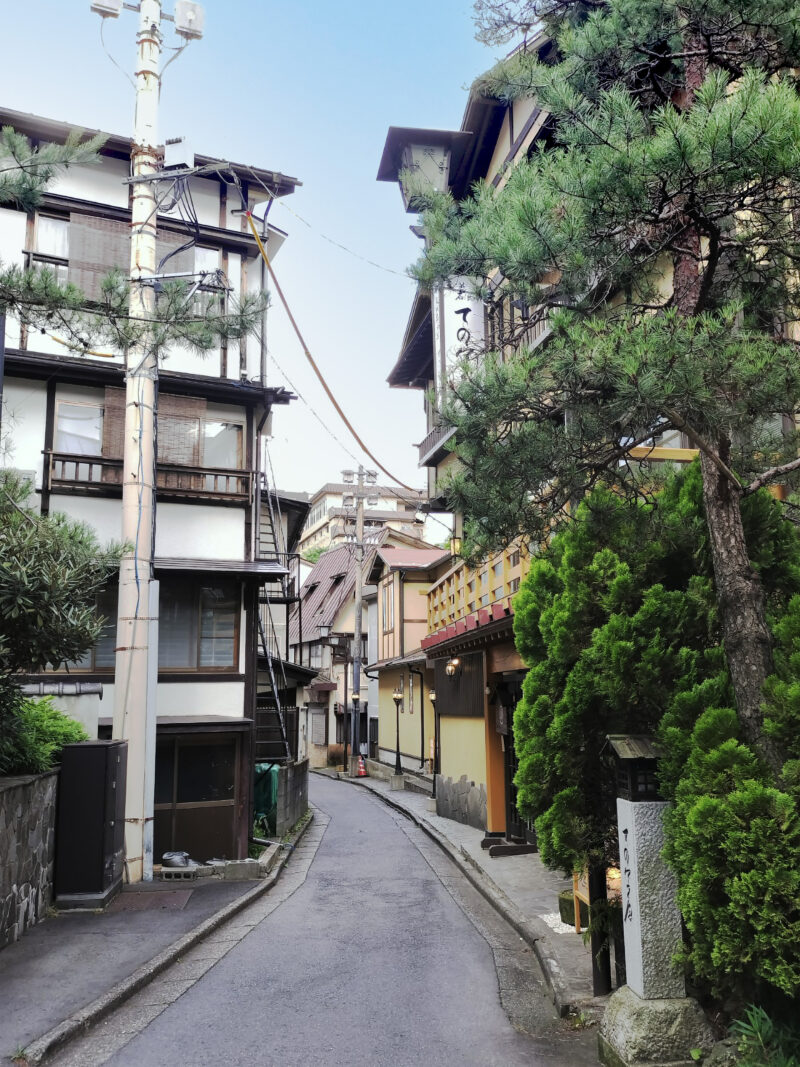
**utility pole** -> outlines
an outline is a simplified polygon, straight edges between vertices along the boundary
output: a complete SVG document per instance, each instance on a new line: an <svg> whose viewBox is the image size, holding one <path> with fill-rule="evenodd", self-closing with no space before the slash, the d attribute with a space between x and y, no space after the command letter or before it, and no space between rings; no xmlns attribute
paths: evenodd
<svg viewBox="0 0 800 1067"><path fill-rule="evenodd" d="M355 476L357 482L354 494L356 506L356 539L355 546L356 576L354 634L352 649L353 677L351 728L351 748L349 766L350 777L357 777L360 752L360 681L362 666L363 630L363 567L365 551L364 536L364 506L366 498L372 494L367 486L374 486L377 480L377 471L366 471L360 464L357 472L343 471L344 482L351 482Z"/></svg>
<svg viewBox="0 0 800 1067"><path fill-rule="evenodd" d="M114 704L113 737L129 741L125 814L125 846L128 877L131 882L152 879L153 771L155 760L155 709L153 677L157 677L157 642L151 647L150 636L157 632L158 612L157 590L152 590L155 522L155 435L158 375L157 351L145 343L126 352L126 382L122 500L122 541L129 547L120 564ZM161 29L161 0L140 0L137 38L136 97L130 176L145 179L132 185L130 282L130 314L133 319L152 318L155 309L156 237L157 227L155 185L146 178L158 171L157 126L160 85Z"/></svg>
<svg viewBox="0 0 800 1067"><path fill-rule="evenodd" d="M125 848L128 881L152 880L158 625L158 585L153 575L156 493L156 418L158 391L158 351L146 340L125 352L126 384L122 479L122 542L128 547L120 566L114 690L113 738L128 741L127 782L125 804ZM131 236L129 312L132 320L153 318L155 307L157 204L153 176L159 172L158 143L158 111L161 81L162 17L174 22L176 32L188 42L202 36L203 14L200 4L180 0L174 17L162 13L161 0L139 0L138 5L117 0L91 0L90 8L103 18L118 17L123 9L138 11L134 130L131 149Z"/></svg>

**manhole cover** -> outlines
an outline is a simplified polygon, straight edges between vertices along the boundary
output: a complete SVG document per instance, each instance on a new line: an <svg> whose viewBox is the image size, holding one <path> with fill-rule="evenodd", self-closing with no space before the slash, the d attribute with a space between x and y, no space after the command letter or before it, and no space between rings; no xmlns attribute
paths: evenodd
<svg viewBox="0 0 800 1067"><path fill-rule="evenodd" d="M175 911L184 909L192 893L192 889L173 890L152 892L121 892L107 909L107 913L155 910Z"/></svg>

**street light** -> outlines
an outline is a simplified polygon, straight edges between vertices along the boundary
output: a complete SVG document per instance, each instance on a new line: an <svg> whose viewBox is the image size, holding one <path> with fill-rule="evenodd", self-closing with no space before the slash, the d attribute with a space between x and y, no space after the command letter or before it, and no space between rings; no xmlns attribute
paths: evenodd
<svg viewBox="0 0 800 1067"><path fill-rule="evenodd" d="M402 768L400 754L399 725L399 713L400 705L403 699L403 691L399 689L395 689L392 694L392 698L395 704L396 710L396 748L395 775L402 775Z"/></svg>
<svg viewBox="0 0 800 1067"><path fill-rule="evenodd" d="M358 776L358 759L360 755L360 694L354 691L351 698L353 707L352 713L353 717L352 724L351 765L350 772L352 777Z"/></svg>

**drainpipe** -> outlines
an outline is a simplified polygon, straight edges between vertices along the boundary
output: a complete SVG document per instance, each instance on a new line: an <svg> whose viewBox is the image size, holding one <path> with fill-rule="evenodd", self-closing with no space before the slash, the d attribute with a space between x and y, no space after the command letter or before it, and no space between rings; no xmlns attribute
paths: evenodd
<svg viewBox="0 0 800 1067"><path fill-rule="evenodd" d="M421 696L420 700L421 722L421 744L420 769L424 769L425 761L425 726L424 703L424 675L422 670L409 666L409 672L418 675L420 680L420 690Z"/></svg>

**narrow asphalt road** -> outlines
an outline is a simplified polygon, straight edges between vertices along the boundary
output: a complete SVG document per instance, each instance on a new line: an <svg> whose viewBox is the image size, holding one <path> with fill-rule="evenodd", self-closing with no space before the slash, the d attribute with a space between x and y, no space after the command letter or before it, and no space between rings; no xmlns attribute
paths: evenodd
<svg viewBox="0 0 800 1067"><path fill-rule="evenodd" d="M229 937L222 931L159 982L168 995L148 989L53 1061L63 1067L147 1067L158 1064L293 1067L297 1065L392 1065L574 1067L596 1064L594 1031L573 1032L555 1015L531 951L422 831L367 792L345 783L313 776L310 793L318 817L265 905L254 904L237 919Z"/></svg>

